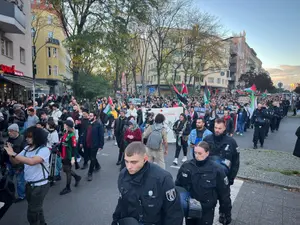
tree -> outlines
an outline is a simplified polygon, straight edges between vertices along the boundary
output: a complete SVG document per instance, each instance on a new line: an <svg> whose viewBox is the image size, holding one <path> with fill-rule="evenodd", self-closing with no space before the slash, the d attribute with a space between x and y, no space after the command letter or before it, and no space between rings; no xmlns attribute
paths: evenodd
<svg viewBox="0 0 300 225"><path fill-rule="evenodd" d="M266 90L270 91L270 92L275 89L275 88L271 79L271 78L268 73L263 72L257 73L252 70L252 71L247 72L244 74L242 74L239 80L239 82L245 82L245 87L251 87L254 83L256 86L257 90L263 92Z"/></svg>
<svg viewBox="0 0 300 225"><path fill-rule="evenodd" d="M295 93L300 94L300 85L298 85L295 89L294 91Z"/></svg>
<svg viewBox="0 0 300 225"><path fill-rule="evenodd" d="M107 80L100 74L97 75L80 73L78 79L78 83L80 83L80 85L74 85L74 92L75 90L77 94L78 93L77 97L82 98L93 99L100 96L104 96L110 94L111 87L111 83Z"/></svg>
<svg viewBox="0 0 300 225"><path fill-rule="evenodd" d="M158 92L160 96L160 83L163 69L165 69L166 65L170 60L171 55L175 52L178 47L178 43L181 41L180 37L173 39L170 37L172 32L176 31L178 27L177 21L179 21L179 13L187 7L189 1L183 0L178 0L176 1L168 1L160 3L157 8L153 9L151 13L151 16L147 24L149 27L149 33L152 56L155 61L156 65Z"/></svg>

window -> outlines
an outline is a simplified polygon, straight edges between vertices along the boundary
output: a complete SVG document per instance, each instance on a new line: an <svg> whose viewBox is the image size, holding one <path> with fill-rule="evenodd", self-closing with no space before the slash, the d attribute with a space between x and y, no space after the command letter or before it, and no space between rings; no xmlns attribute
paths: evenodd
<svg viewBox="0 0 300 225"><path fill-rule="evenodd" d="M226 83L225 82L223 78L222 80L222 84Z"/></svg>
<svg viewBox="0 0 300 225"><path fill-rule="evenodd" d="M32 56L35 57L36 55L36 46L32 46Z"/></svg>
<svg viewBox="0 0 300 225"><path fill-rule="evenodd" d="M25 64L25 57L26 59L25 54L25 49L24 49L20 47L20 62L24 64Z"/></svg>
<svg viewBox="0 0 300 225"><path fill-rule="evenodd" d="M58 66L54 66L53 69L53 75L56 75L57 77L58 73Z"/></svg>
<svg viewBox="0 0 300 225"><path fill-rule="evenodd" d="M212 77L208 77L208 83L214 83L214 78Z"/></svg>
<svg viewBox="0 0 300 225"><path fill-rule="evenodd" d="M48 38L53 38L53 32L48 32Z"/></svg>
<svg viewBox="0 0 300 225"><path fill-rule="evenodd" d="M51 56L51 47L47 47L47 54L50 59Z"/></svg>
<svg viewBox="0 0 300 225"><path fill-rule="evenodd" d="M54 58L58 58L57 49L58 48L53 48L53 56Z"/></svg>
<svg viewBox="0 0 300 225"><path fill-rule="evenodd" d="M221 78L217 78L217 84L221 84Z"/></svg>
<svg viewBox="0 0 300 225"><path fill-rule="evenodd" d="M48 15L48 24L52 24L52 16L50 15Z"/></svg>
<svg viewBox="0 0 300 225"><path fill-rule="evenodd" d="M48 75L50 76L52 73L52 69L50 64L48 67Z"/></svg>
<svg viewBox="0 0 300 225"><path fill-rule="evenodd" d="M1 54L10 58L13 58L13 42L3 37L1 39Z"/></svg>

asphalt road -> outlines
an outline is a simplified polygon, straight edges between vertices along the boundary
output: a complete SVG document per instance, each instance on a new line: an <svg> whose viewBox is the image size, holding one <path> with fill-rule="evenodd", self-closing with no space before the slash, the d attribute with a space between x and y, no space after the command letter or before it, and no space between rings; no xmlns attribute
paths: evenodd
<svg viewBox="0 0 300 225"><path fill-rule="evenodd" d="M44 207L44 211L48 225L109 225L111 222L112 214L115 208L118 196L117 183L119 168L115 165L117 157L118 150L113 141L109 141L105 145L104 149L98 155L98 159L102 167L101 171L94 174L94 178L92 182L86 181L87 170L78 170L77 172L84 178L77 188L73 187L71 193L60 197L59 192L64 188L65 184L64 174L62 174L63 180L58 182L50 190L45 200ZM265 147L269 149L292 152L295 144L295 130L300 124L300 119L286 118L282 123L280 130L276 133L270 134L268 139L266 140ZM26 218L27 202L25 201L13 205L1 221L0 225L21 225L28 224ZM169 154L166 158L166 168L175 177L179 168L171 167L175 151L175 145L170 145ZM242 137L237 137L238 144L243 148L252 147L252 129ZM180 159L183 157L181 152Z"/></svg>

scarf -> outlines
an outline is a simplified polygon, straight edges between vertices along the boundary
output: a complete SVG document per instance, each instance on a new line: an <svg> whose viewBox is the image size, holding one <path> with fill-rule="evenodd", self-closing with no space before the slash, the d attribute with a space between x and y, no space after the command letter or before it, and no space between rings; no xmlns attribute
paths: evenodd
<svg viewBox="0 0 300 225"><path fill-rule="evenodd" d="M63 159L67 159L71 160L72 156L72 149L76 147L76 138L74 132L65 132L61 140L62 147L61 148L61 158ZM71 139L71 143L70 141Z"/></svg>
<svg viewBox="0 0 300 225"><path fill-rule="evenodd" d="M138 126L135 120L131 120L129 121L133 126L132 128L128 128L132 131L135 131L138 127Z"/></svg>

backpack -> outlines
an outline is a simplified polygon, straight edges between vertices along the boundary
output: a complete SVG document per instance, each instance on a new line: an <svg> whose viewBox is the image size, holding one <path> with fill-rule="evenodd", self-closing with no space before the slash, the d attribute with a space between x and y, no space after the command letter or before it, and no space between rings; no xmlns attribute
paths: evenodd
<svg viewBox="0 0 300 225"><path fill-rule="evenodd" d="M43 176L44 178L40 180L32 182L27 182L31 184L32 184L41 182L46 180L50 180L50 176L47 177L49 178L46 178L46 172L49 175L50 173L49 174L49 169L47 169L43 162L41 163L40 164L42 168ZM36 150L35 155L37 155L41 148L45 147L46 146L42 146L40 147ZM30 147L26 148L24 154L24 156L25 158L28 151L28 148Z"/></svg>
<svg viewBox="0 0 300 225"><path fill-rule="evenodd" d="M164 128L159 129L155 129L154 125L152 125L152 131L147 140L146 146L152 150L159 150L161 146L162 140L162 129Z"/></svg>

